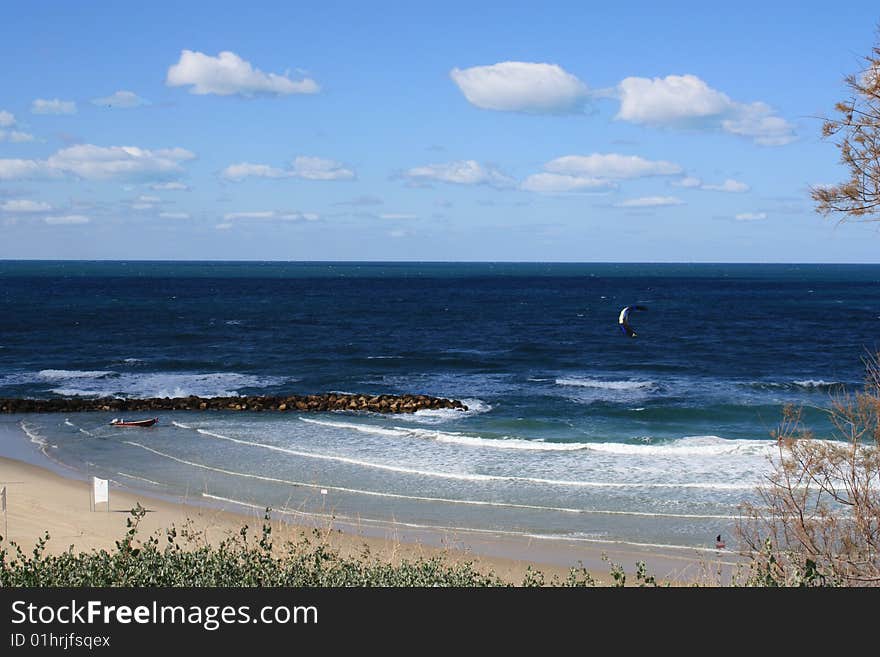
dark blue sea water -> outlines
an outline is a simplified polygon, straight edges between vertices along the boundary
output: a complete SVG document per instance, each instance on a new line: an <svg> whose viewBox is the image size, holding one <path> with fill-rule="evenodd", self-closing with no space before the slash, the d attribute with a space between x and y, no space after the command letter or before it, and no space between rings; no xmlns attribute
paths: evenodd
<svg viewBox="0 0 880 657"><path fill-rule="evenodd" d="M719 530L729 531L740 503L751 498L774 450L770 435L787 403L803 404L807 420L822 437L833 437L824 413L835 390L858 388L863 380L863 357L880 346L880 265L589 264L0 262L0 396L165 396L324 392L421 393L462 399L471 409L388 416L343 413L305 414L166 413L150 431L110 428L106 414L26 416L15 420L54 459L89 473L171 495L197 495L351 519L587 540L690 546L709 545ZM638 338L627 339L616 324L621 307L637 303L648 309L631 315Z"/></svg>

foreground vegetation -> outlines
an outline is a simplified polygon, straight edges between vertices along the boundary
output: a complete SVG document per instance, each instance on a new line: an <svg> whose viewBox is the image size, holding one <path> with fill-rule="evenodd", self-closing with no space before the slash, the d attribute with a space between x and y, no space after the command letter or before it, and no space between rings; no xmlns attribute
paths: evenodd
<svg viewBox="0 0 880 657"><path fill-rule="evenodd" d="M278 546L273 544L268 508L259 537L253 536L245 524L238 533L215 546L201 542L200 537L184 528L180 532L174 527L140 541L137 526L147 511L139 504L131 513L126 534L111 551L75 552L71 549L59 555L46 554L49 533L42 537L28 555L14 542L0 541L0 586L55 587L104 586L153 587L371 587L480 587L513 585L493 574L476 571L472 563L456 564L441 557L402 562L396 565L375 559L366 548L358 557L346 557L324 544L317 529L312 537ZM586 569L571 569L565 579L548 579L539 571L528 571L520 586L594 586L595 582ZM643 584L654 584L640 563L636 579ZM612 565L616 584L625 585L625 575L619 566Z"/></svg>
<svg viewBox="0 0 880 657"><path fill-rule="evenodd" d="M879 354L865 358L866 374L864 389L853 396L842 390L834 395L829 413L835 430L832 440L817 439L803 423L799 408L786 408L784 420L776 434L778 449L771 474L759 489L760 505L745 505L738 533L744 548L751 554L750 580L768 586L880 586L880 358Z"/></svg>

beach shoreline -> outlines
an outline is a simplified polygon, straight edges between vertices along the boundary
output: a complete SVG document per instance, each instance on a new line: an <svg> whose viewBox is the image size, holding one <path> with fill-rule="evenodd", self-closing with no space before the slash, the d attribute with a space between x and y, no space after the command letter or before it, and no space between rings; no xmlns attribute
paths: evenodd
<svg viewBox="0 0 880 657"><path fill-rule="evenodd" d="M287 509L273 509L270 513L274 534L280 542L318 536L345 556L361 554L366 546L374 558L391 562L441 556L454 563L472 562L478 571L491 571L506 581L519 585L529 570L543 572L548 582L555 576L563 580L572 568L585 568L600 585L610 583L611 563L619 564L628 575L634 573L638 562L645 562L648 573L661 581L683 584L695 583L714 584L728 580L736 560L734 554L702 553L695 550L663 550L622 543L594 544L536 538L525 540L500 533L459 530L430 531L400 523L353 523ZM242 525L260 528L266 508L213 496L179 498L143 491L112 479L109 513L102 503L95 512L90 510L90 487L86 475L50 458L47 447L32 443L11 417L0 425L0 486L7 485L7 516L9 538L28 551L47 530L50 535L47 552L58 553L73 547L77 550L112 549L126 530L127 513L139 503L149 510L139 527L142 538L171 527L188 523L212 545L239 531Z"/></svg>

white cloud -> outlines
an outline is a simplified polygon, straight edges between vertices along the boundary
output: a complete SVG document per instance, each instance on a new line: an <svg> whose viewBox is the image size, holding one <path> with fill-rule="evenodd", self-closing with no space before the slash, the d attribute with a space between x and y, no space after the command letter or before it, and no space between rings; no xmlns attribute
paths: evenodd
<svg viewBox="0 0 880 657"><path fill-rule="evenodd" d="M234 212L225 214L223 218L227 222L244 219L271 220L294 221L316 221L321 217L316 213L292 212L272 211L258 211Z"/></svg>
<svg viewBox="0 0 880 657"><path fill-rule="evenodd" d="M90 222L90 218L83 215L64 215L60 216L48 216L44 218L45 223L52 225L64 225L85 224Z"/></svg>
<svg viewBox="0 0 880 657"><path fill-rule="evenodd" d="M516 182L493 167L484 167L474 160L466 160L440 164L434 164L412 168L404 172L403 176L411 181L420 182L428 182L433 181L466 185L473 185L484 184L500 188L513 186Z"/></svg>
<svg viewBox="0 0 880 657"><path fill-rule="evenodd" d="M73 101L63 101L57 98L52 100L40 99L35 99L32 103L31 108L31 112L35 114L45 114L68 115L76 113L76 103Z"/></svg>
<svg viewBox="0 0 880 657"><path fill-rule="evenodd" d="M712 184L704 183L700 178L692 176L687 176L679 180L673 181L670 184L675 187L690 188L711 191L716 191L732 193L743 193L749 191L751 187L747 184L733 179L726 179L722 184Z"/></svg>
<svg viewBox="0 0 880 657"><path fill-rule="evenodd" d="M160 212L159 215L160 218L175 219L190 219L190 214L183 212Z"/></svg>
<svg viewBox="0 0 880 657"><path fill-rule="evenodd" d="M150 189L161 191L189 191L190 187L184 183L178 182L165 182L163 183L157 183L150 186Z"/></svg>
<svg viewBox="0 0 880 657"><path fill-rule="evenodd" d="M194 154L182 148L162 149L153 151L131 146L102 147L88 144L69 147L61 150L48 158L47 163L50 168L69 173L87 179L105 179L119 177L148 177L176 173L182 170L181 163L195 158Z"/></svg>
<svg viewBox="0 0 880 657"><path fill-rule="evenodd" d="M340 163L333 160L316 157L298 156L293 163L292 175L296 177L312 180L345 180L354 179L355 173L351 170L347 169Z"/></svg>
<svg viewBox="0 0 880 657"><path fill-rule="evenodd" d="M169 67L166 78L166 85L175 87L191 85L190 93L199 95L212 94L227 96L236 94L248 97L258 94L281 95L317 93L320 89L317 83L309 77L299 81L292 80L285 74L265 73L255 68L247 61L230 51L224 51L213 57L197 51L183 50L177 63Z"/></svg>
<svg viewBox="0 0 880 657"><path fill-rule="evenodd" d="M96 98L91 101L95 105L121 109L132 108L147 104L148 102L133 92L124 90L120 90L109 96L105 97Z"/></svg>
<svg viewBox="0 0 880 657"><path fill-rule="evenodd" d="M11 213L37 213L49 211L53 208L50 204L43 202L21 199L23 200L12 200L0 203L0 210Z"/></svg>
<svg viewBox="0 0 880 657"><path fill-rule="evenodd" d="M0 159L0 179L14 179L71 175L90 180L99 180L117 178L151 178L162 177L182 171L181 163L195 158L194 154L182 148L162 149L153 151L131 146L121 146L103 147L90 144L82 144L59 150L45 160Z"/></svg>
<svg viewBox="0 0 880 657"><path fill-rule="evenodd" d="M15 124L15 118L13 114L9 112L4 110L0 110L0 127L9 127Z"/></svg>
<svg viewBox="0 0 880 657"><path fill-rule="evenodd" d="M588 95L588 87L576 77L555 64L507 61L488 66L479 66L466 69L453 68L449 75L470 103L483 109L533 113L567 113L580 111Z"/></svg>
<svg viewBox="0 0 880 657"><path fill-rule="evenodd" d="M244 162L227 166L219 175L225 179L237 182L249 177L272 178L279 178L290 177L290 172L267 165Z"/></svg>
<svg viewBox="0 0 880 657"><path fill-rule="evenodd" d="M305 213L297 212L283 215L279 218L288 219L310 221L316 221L320 219L320 215L317 213Z"/></svg>
<svg viewBox="0 0 880 657"><path fill-rule="evenodd" d="M161 203L161 199L159 197L147 195L141 195L131 202L131 208L137 210L148 210L153 209L156 204Z"/></svg>
<svg viewBox="0 0 880 657"><path fill-rule="evenodd" d="M226 223L215 224L215 229L220 230L227 230L231 228L232 228L233 224L228 222Z"/></svg>
<svg viewBox="0 0 880 657"><path fill-rule="evenodd" d="M355 172L345 167L342 163L329 159L305 156L298 156L294 160L290 169L282 169L268 165L243 162L226 167L220 174L221 177L231 181L239 182L249 177L277 179L284 178L299 178L311 180L350 180L356 177Z"/></svg>
<svg viewBox="0 0 880 657"><path fill-rule="evenodd" d="M408 220L417 219L418 215L410 213L383 213L378 216L382 219L387 220Z"/></svg>
<svg viewBox="0 0 880 657"><path fill-rule="evenodd" d="M544 165L544 169L552 173L565 174L579 176L591 176L601 178L624 179L648 176L681 174L682 169L679 165L666 161L656 161L648 160L638 156L631 156L612 153L606 154L594 153L587 156L571 155L558 158L551 161Z"/></svg>
<svg viewBox="0 0 880 657"><path fill-rule="evenodd" d="M334 205L368 206L376 205L380 205L384 203L382 199L376 196L368 195L363 195L348 201L343 201L335 202Z"/></svg>
<svg viewBox="0 0 880 657"><path fill-rule="evenodd" d="M682 205L684 202L675 197L665 196L651 196L625 200L614 205L617 207L634 208L671 206Z"/></svg>
<svg viewBox="0 0 880 657"><path fill-rule="evenodd" d="M274 218L277 214L273 211L251 211L249 212L238 212L228 213L223 216L224 220L231 221L241 219L267 219Z"/></svg>
<svg viewBox="0 0 880 657"><path fill-rule="evenodd" d="M732 104L731 99L723 93L713 89L695 75L670 75L665 78L653 78L627 77L618 84L618 91L621 104L616 118L629 122L652 125L686 124L694 120L724 114Z"/></svg>
<svg viewBox="0 0 880 657"><path fill-rule="evenodd" d="M21 159L0 159L0 180L9 180L38 177L47 175L51 175L46 169L45 162Z"/></svg>
<svg viewBox="0 0 880 657"><path fill-rule="evenodd" d="M34 139L33 135L20 131L14 130L8 131L0 129L0 141L9 141L15 143L20 143L33 141Z"/></svg>
<svg viewBox="0 0 880 657"><path fill-rule="evenodd" d="M539 173L527 177L521 184L521 188L527 191L542 193L559 193L606 190L616 186L612 181L592 177L550 173Z"/></svg>
<svg viewBox="0 0 880 657"><path fill-rule="evenodd" d="M762 220L767 218L767 214L764 212L760 212L754 213L751 212L747 213L742 213L735 215L735 219L739 221L749 221Z"/></svg>
<svg viewBox="0 0 880 657"><path fill-rule="evenodd" d="M733 193L743 193L749 191L750 187L745 183L732 179L727 179L721 184L703 184L700 188L705 190L726 192Z"/></svg>
<svg viewBox="0 0 880 657"><path fill-rule="evenodd" d="M702 186L702 181L699 177L687 176L677 181L672 181L670 184L677 187L690 188L698 188Z"/></svg>
<svg viewBox="0 0 880 657"><path fill-rule="evenodd" d="M589 155L570 155L557 158L544 165L544 172L532 175L525 179L520 186L523 190L544 193L557 193L604 190L617 187L616 180L653 176L681 174L682 168L673 162L650 160L637 156L609 153L594 153Z"/></svg>
<svg viewBox="0 0 880 657"><path fill-rule="evenodd" d="M402 238L411 236L413 234L409 231L400 229L397 229L389 231L388 235L393 238Z"/></svg>
<svg viewBox="0 0 880 657"><path fill-rule="evenodd" d="M645 125L690 128L715 128L733 134L750 138L760 145L784 145L796 139L793 126L784 119L776 115L770 106L762 102L742 103L733 100L725 94L711 87L695 75L670 75L664 78L653 78L627 77L617 86L617 94L621 104L616 119Z"/></svg>
<svg viewBox="0 0 880 657"><path fill-rule="evenodd" d="M792 126L785 120L780 117L772 115L774 110L764 103L758 102L747 105L739 105L734 117L721 121L722 127L726 132L751 138L758 144L769 146L778 146L788 144L797 139Z"/></svg>

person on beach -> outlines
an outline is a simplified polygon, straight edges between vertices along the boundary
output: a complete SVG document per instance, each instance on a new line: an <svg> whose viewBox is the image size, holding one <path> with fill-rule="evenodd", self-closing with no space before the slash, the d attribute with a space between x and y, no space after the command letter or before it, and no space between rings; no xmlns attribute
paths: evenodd
<svg viewBox="0 0 880 657"><path fill-rule="evenodd" d="M725 544L721 537L720 533L716 538L715 545L717 549L721 549L725 548Z"/></svg>

